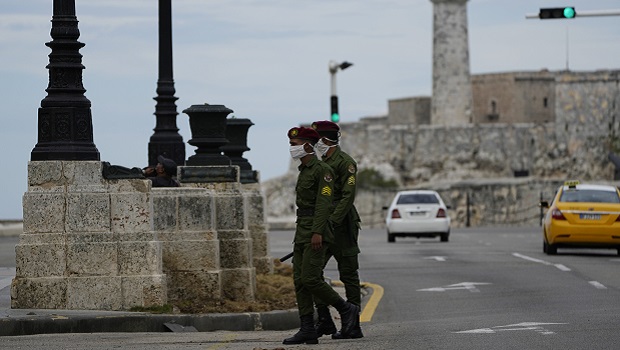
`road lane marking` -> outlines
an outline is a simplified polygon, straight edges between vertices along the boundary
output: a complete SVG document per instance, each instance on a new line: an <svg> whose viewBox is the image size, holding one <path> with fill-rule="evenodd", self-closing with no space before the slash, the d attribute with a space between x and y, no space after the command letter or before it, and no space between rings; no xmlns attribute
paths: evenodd
<svg viewBox="0 0 620 350"><path fill-rule="evenodd" d="M373 292L370 298L366 304L360 315L360 322L370 322L379 303L384 293L383 287L377 284L365 282L361 284L364 287L368 287L373 289Z"/></svg>
<svg viewBox="0 0 620 350"><path fill-rule="evenodd" d="M474 286L479 285L489 285L492 283L470 282L462 282L460 283L454 284L446 286L422 289L418 289L417 291L443 292L450 290L467 290L473 293L477 293L481 291Z"/></svg>
<svg viewBox="0 0 620 350"><path fill-rule="evenodd" d="M527 331L529 330L534 331L542 335L546 335L555 334L555 332L546 329L540 326L543 325L557 325L568 324L566 323L551 323L529 322L522 322L522 323L500 326L462 331L452 333L469 334L492 334L504 331Z"/></svg>
<svg viewBox="0 0 620 350"><path fill-rule="evenodd" d="M600 289L606 289L608 288L599 282L597 281L589 281L588 283L595 287L595 288Z"/></svg>
<svg viewBox="0 0 620 350"><path fill-rule="evenodd" d="M442 256L433 256L429 257L425 257L424 259L434 260L442 262L446 261L446 257Z"/></svg>
<svg viewBox="0 0 620 350"><path fill-rule="evenodd" d="M531 257L518 253L512 253L513 256L526 260L534 262L544 264L542 265L547 265L554 266L560 270L566 272L571 271L571 269L562 264L554 264L550 262L538 259Z"/></svg>

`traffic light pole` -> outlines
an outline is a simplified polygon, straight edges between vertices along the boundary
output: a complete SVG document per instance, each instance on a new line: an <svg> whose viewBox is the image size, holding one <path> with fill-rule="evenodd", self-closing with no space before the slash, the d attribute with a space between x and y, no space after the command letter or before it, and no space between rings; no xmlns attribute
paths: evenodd
<svg viewBox="0 0 620 350"><path fill-rule="evenodd" d="M579 17L588 17L611 16L620 16L620 9L611 9L609 10L593 10L587 11L580 10L575 12L574 18ZM526 19L541 19L539 13L530 13L526 15Z"/></svg>
<svg viewBox="0 0 620 350"><path fill-rule="evenodd" d="M338 98L336 90L336 74L339 69L343 70L353 65L352 63L344 61L345 62L340 63L333 61L329 61L329 70L331 77L331 83L330 106L330 121L337 123L341 120L340 119L338 107Z"/></svg>

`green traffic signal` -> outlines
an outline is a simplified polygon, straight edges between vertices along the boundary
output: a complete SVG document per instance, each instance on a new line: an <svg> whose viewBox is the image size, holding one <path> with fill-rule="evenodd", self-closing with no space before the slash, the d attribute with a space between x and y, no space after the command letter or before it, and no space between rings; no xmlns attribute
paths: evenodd
<svg viewBox="0 0 620 350"><path fill-rule="evenodd" d="M338 123L340 119L340 117L338 113L333 113L331 116L331 121L335 123Z"/></svg>
<svg viewBox="0 0 620 350"><path fill-rule="evenodd" d="M574 18L576 14L574 7L567 7L563 9L563 14L565 18Z"/></svg>
<svg viewBox="0 0 620 350"><path fill-rule="evenodd" d="M576 17L576 12L574 7L560 7L556 8L540 8L539 15L539 19L572 19Z"/></svg>

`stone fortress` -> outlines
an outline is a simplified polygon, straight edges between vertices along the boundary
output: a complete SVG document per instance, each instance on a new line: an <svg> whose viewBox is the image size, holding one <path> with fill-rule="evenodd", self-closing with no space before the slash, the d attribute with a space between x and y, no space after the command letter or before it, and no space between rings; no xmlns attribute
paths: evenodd
<svg viewBox="0 0 620 350"><path fill-rule="evenodd" d="M398 188L359 188L356 203L365 227L383 227L385 213L381 207L387 206L398 189L436 189L449 207L454 227L470 225L539 225L541 211L537 205L541 198L550 200L558 186L567 179L618 184L618 171L610 160L611 154L620 152L620 70L604 70L588 72L548 71L509 72L469 75L469 64L466 7L467 0L431 0L434 5L433 78L433 97L420 96L388 100L388 115L362 118L358 122L341 124L341 147L357 160L360 172L371 169L387 180L393 180ZM266 198L268 220L273 227L286 227L293 215L294 197L292 190L297 172L296 165L292 163L286 175L262 184Z"/></svg>

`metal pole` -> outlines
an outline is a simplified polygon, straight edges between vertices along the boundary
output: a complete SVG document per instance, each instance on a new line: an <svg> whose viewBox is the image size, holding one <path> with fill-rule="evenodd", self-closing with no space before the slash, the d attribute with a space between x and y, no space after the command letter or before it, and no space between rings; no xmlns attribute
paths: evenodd
<svg viewBox="0 0 620 350"><path fill-rule="evenodd" d="M330 83L331 81L330 88L330 120L333 118L334 114L338 114L338 101L337 92L336 79L336 75L338 68L338 63L333 61L329 61Z"/></svg>
<svg viewBox="0 0 620 350"><path fill-rule="evenodd" d="M580 17L588 17L611 16L620 16L620 9L610 9L608 10L589 10L591 11L585 10L586 11L580 10L576 10L575 18ZM539 13L530 13L526 15L526 19L539 19Z"/></svg>
<svg viewBox="0 0 620 350"><path fill-rule="evenodd" d="M171 0L159 0L159 74L157 84L157 96L153 99L157 101L155 109L156 125L148 146L148 165L156 165L158 155L165 155L180 165L184 164L185 160L185 145L182 137L178 132L179 130L176 124L176 118L178 114L175 102L178 98L174 96L175 92L173 76L172 51L172 25Z"/></svg>
<svg viewBox="0 0 620 350"><path fill-rule="evenodd" d="M75 8L75 0L54 0L51 35L52 41L45 44L52 49L47 68L49 72L49 84L46 90L48 94L41 102L41 106L38 111L38 142L31 153L31 161L62 160L100 160L99 152L93 142L93 130L91 110L91 102L86 98L82 78L83 69L82 56L78 51L85 45L77 40L80 36Z"/></svg>
<svg viewBox="0 0 620 350"><path fill-rule="evenodd" d="M468 191L466 194L466 227L470 227L470 196Z"/></svg>
<svg viewBox="0 0 620 350"><path fill-rule="evenodd" d="M541 205L540 208L540 214L539 223L541 227L543 225L544 211ZM543 200L543 193L541 190L540 195L540 202L544 201Z"/></svg>

